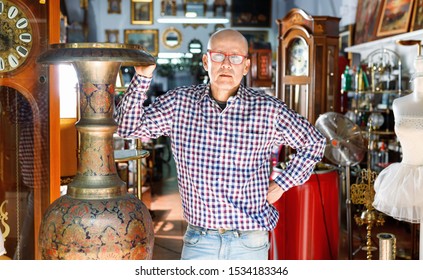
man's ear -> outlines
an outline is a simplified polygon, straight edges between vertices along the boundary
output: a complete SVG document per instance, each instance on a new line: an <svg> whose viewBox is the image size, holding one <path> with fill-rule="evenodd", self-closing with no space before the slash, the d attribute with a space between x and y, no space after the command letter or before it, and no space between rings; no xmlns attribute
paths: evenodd
<svg viewBox="0 0 423 280"><path fill-rule="evenodd" d="M250 68L251 62L251 61L248 57L246 60L244 69L243 74L244 76L248 74Z"/></svg>
<svg viewBox="0 0 423 280"><path fill-rule="evenodd" d="M203 69L204 67L205 71L208 71L208 58L207 54L203 54L202 59L203 65Z"/></svg>

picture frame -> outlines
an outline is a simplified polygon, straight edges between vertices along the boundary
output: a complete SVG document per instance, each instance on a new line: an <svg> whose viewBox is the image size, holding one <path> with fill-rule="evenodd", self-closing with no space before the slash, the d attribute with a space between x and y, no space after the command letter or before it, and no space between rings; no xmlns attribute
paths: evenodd
<svg viewBox="0 0 423 280"><path fill-rule="evenodd" d="M340 30L339 35L339 56L343 56L345 57L350 61L352 61L353 57L353 53L344 51L347 47L351 47L353 45L353 41L354 29L352 24L347 26L346 26Z"/></svg>
<svg viewBox="0 0 423 280"><path fill-rule="evenodd" d="M145 50L151 54L151 55L156 56L158 55L159 45L159 34L158 29L150 29L146 30L134 29L128 29L124 31L124 42L127 44L137 44L143 46Z"/></svg>
<svg viewBox="0 0 423 280"><path fill-rule="evenodd" d="M176 13L177 7L176 0L162 0L161 3L161 15L164 16L176 16L177 11Z"/></svg>
<svg viewBox="0 0 423 280"><path fill-rule="evenodd" d="M271 4L272 4L271 0L254 1L236 0L232 0L231 11L231 22L233 27L252 27L256 28L260 27L267 28L271 27L272 8Z"/></svg>
<svg viewBox="0 0 423 280"><path fill-rule="evenodd" d="M206 16L207 6L207 0L184 0L183 7L184 5L184 15L188 17L202 17Z"/></svg>
<svg viewBox="0 0 423 280"><path fill-rule="evenodd" d="M131 0L131 24L153 24L153 0Z"/></svg>
<svg viewBox="0 0 423 280"><path fill-rule="evenodd" d="M106 29L105 31L106 37L106 42L109 43L119 43L119 30L115 29L117 30Z"/></svg>
<svg viewBox="0 0 423 280"><path fill-rule="evenodd" d="M390 36L403 33L408 32L412 14L412 9L414 0L385 0L382 9L378 27L377 32L377 37L383 37Z"/></svg>
<svg viewBox="0 0 423 280"><path fill-rule="evenodd" d="M423 0L415 0L415 1L413 9L413 13L412 22L411 26L410 31L414 31L416 30L423 29Z"/></svg>
<svg viewBox="0 0 423 280"><path fill-rule="evenodd" d="M377 24L379 23L380 11L382 3L382 0L358 0L357 7L355 27L354 36L354 45L360 44L371 41L376 39L376 34Z"/></svg>
<svg viewBox="0 0 423 280"><path fill-rule="evenodd" d="M121 14L121 0L108 0L108 14Z"/></svg>
<svg viewBox="0 0 423 280"><path fill-rule="evenodd" d="M250 45L254 42L262 42L264 43L269 41L269 34L267 30L238 30L247 40L249 45Z"/></svg>
<svg viewBox="0 0 423 280"><path fill-rule="evenodd" d="M226 0L214 0L213 7L213 13L214 17L226 17L226 15L227 5Z"/></svg>

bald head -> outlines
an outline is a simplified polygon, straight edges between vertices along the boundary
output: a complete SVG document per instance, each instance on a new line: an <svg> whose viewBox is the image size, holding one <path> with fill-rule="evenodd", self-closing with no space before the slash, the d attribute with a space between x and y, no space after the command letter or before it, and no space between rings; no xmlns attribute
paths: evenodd
<svg viewBox="0 0 423 280"><path fill-rule="evenodd" d="M247 55L248 51L248 42L244 36L238 31L233 29L222 29L212 34L208 42L207 48L209 49L213 49L213 45L217 42L227 41L228 42L236 42L239 46L239 48L243 50Z"/></svg>

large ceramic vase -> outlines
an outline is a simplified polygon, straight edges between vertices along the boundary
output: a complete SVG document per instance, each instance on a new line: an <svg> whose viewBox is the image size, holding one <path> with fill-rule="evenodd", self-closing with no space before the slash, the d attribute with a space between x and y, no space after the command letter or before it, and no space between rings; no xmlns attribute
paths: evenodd
<svg viewBox="0 0 423 280"><path fill-rule="evenodd" d="M126 184L117 175L114 159L113 138L117 125L113 118L115 86L117 75L121 65L146 65L154 63L154 58L140 47L135 45L99 43L77 43L75 44L55 44L37 59L40 63L49 64L71 63L74 67L78 77L80 97L80 118L75 125L80 135L78 166L77 174L72 182L68 185L67 194L54 201L47 209L40 226L39 248L42 259L66 260L125 259L129 260L152 259L154 237L152 220L148 210L140 199L127 192Z"/></svg>

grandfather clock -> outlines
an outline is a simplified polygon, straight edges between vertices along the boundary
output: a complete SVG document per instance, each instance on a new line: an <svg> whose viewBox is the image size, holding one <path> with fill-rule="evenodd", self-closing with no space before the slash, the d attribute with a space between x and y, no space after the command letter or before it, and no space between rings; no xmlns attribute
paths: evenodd
<svg viewBox="0 0 423 280"><path fill-rule="evenodd" d="M60 10L59 1L46 1L0 0L0 136L0 226L5 237L5 245L8 256L15 259L37 259L36 241L38 237L38 230L43 212L50 203L50 164L55 165L50 158L52 140L50 136L51 127L56 122L51 117L55 108L50 107L56 103L50 96L54 91L54 78L49 68L36 63L38 55L47 49L49 43L59 39L60 32L59 28Z"/></svg>
<svg viewBox="0 0 423 280"><path fill-rule="evenodd" d="M288 106L307 118L310 122L314 124L319 115L328 111L333 111L335 107L335 98L337 93L338 73L339 29L339 18L326 16L312 16L300 9L294 8L284 18L277 20L278 28L278 52L276 86L276 91L277 97L284 101Z"/></svg>

